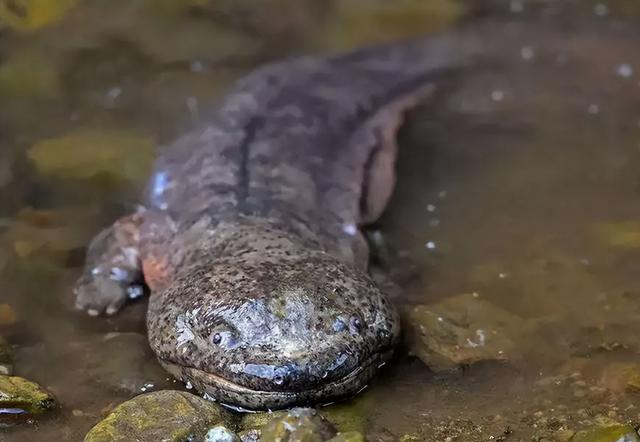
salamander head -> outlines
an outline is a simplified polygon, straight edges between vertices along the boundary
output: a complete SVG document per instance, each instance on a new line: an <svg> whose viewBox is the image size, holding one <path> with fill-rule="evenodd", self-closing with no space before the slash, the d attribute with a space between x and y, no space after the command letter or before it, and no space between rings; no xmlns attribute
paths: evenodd
<svg viewBox="0 0 640 442"><path fill-rule="evenodd" d="M321 252L297 250L295 254L279 250L276 257L273 252L237 254L192 267L178 275L167 289L151 297L148 319L149 340L160 361L174 376L191 383L200 391L225 404L247 409L277 409L300 404L327 403L356 393L365 387L377 370L389 357L399 334L398 318L394 309L370 279L361 271Z"/></svg>

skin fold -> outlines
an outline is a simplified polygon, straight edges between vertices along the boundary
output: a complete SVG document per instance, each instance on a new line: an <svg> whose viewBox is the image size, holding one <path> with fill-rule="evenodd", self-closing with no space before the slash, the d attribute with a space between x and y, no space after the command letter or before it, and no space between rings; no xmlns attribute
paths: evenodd
<svg viewBox="0 0 640 442"><path fill-rule="evenodd" d="M425 99L443 79L468 59L473 44L437 35L430 38L383 45L334 56L308 57L266 65L239 80L207 123L187 133L159 152L143 209L122 218L99 234L89 246L85 270L76 287L77 307L93 315L116 313L128 299L150 291L147 319L149 343L161 363L173 376L191 384L208 398L243 409L271 409L331 402L360 392L390 356L400 334L399 314L367 274L368 249L359 227L378 219L390 197L395 183L396 133L405 111Z"/></svg>

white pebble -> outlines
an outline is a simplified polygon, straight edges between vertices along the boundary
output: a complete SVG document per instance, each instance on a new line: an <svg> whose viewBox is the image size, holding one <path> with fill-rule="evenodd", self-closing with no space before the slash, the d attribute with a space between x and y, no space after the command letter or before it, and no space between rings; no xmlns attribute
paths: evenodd
<svg viewBox="0 0 640 442"><path fill-rule="evenodd" d="M430 212L434 212L436 210L436 206L432 204L428 204L427 207L427 211Z"/></svg>
<svg viewBox="0 0 640 442"><path fill-rule="evenodd" d="M598 114L600 110L598 105L596 104L590 104L587 110L590 115L594 115Z"/></svg>
<svg viewBox="0 0 640 442"><path fill-rule="evenodd" d="M427 249L432 250L436 248L436 246L435 242L431 241L430 241L426 243L425 246Z"/></svg>

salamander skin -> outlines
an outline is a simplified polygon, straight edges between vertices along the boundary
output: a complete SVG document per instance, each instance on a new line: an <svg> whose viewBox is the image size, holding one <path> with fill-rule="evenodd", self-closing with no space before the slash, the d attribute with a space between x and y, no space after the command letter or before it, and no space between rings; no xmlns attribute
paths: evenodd
<svg viewBox="0 0 640 442"><path fill-rule="evenodd" d="M441 36L383 45L336 56L308 57L266 65L239 80L207 123L187 133L160 152L148 188L145 207L101 232L89 246L86 268L75 289L78 307L93 315L116 313L129 297L139 296L145 284L151 290L147 318L149 343L162 365L175 377L192 384L201 394L225 404L246 409L271 409L331 402L360 392L390 356L401 332L397 312L367 274L368 249L359 228L379 218L394 187L395 136L405 111L425 99L442 79L468 58L473 45Z"/></svg>

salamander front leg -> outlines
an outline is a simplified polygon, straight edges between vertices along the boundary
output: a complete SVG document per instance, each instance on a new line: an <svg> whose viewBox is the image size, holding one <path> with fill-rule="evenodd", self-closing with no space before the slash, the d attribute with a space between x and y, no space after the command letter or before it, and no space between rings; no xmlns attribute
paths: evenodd
<svg viewBox="0 0 640 442"><path fill-rule="evenodd" d="M146 290L142 273L139 247L140 227L143 221L142 214L134 214L120 219L97 235L92 241L88 249L85 267L82 275L77 282L74 290L76 297L76 308L83 310L93 317L102 314L112 315L120 310L127 300L141 297Z"/></svg>

